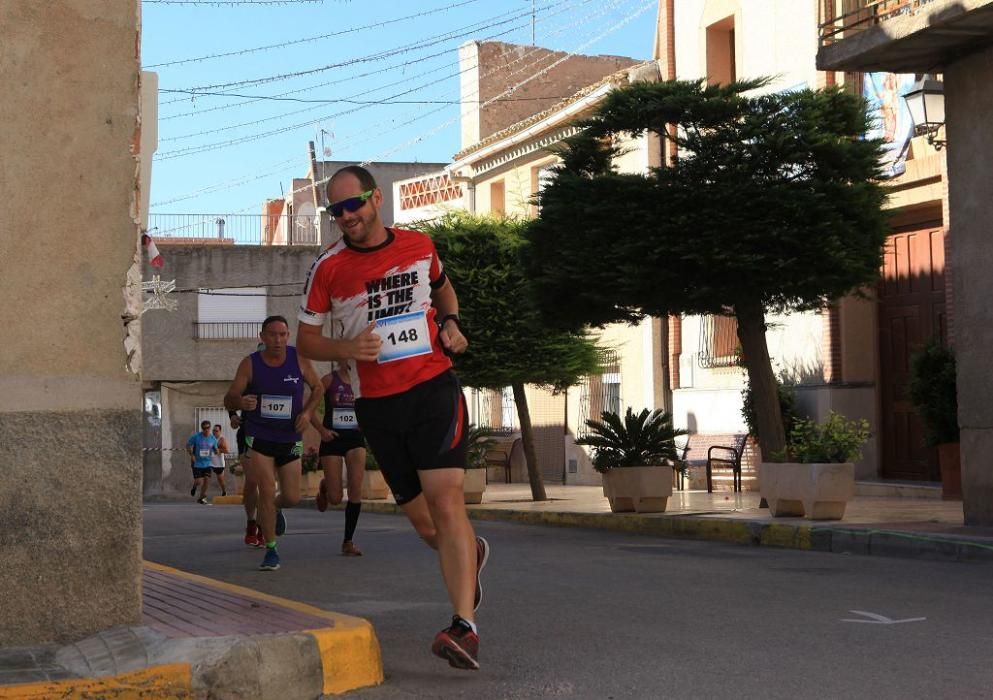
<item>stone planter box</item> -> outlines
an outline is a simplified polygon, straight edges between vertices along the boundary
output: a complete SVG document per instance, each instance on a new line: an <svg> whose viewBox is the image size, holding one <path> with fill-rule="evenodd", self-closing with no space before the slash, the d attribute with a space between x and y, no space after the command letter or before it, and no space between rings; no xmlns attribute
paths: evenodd
<svg viewBox="0 0 993 700"><path fill-rule="evenodd" d="M300 497L316 497L319 490L320 481L324 476L323 471L315 471L301 474Z"/></svg>
<svg viewBox="0 0 993 700"><path fill-rule="evenodd" d="M603 474L603 494L609 500L611 512L664 512L669 498L672 494L673 470L671 466L651 466L612 468Z"/></svg>
<svg viewBox="0 0 993 700"><path fill-rule="evenodd" d="M484 468L471 468L465 470L464 491L465 496L464 501L467 504L477 504L481 503L483 494L486 488L487 478L487 470Z"/></svg>
<svg viewBox="0 0 993 700"><path fill-rule="evenodd" d="M843 518L847 503L855 494L854 464L850 463L762 463L760 474L762 497L766 499L772 516L802 516L814 520L836 520Z"/></svg>
<svg viewBox="0 0 993 700"><path fill-rule="evenodd" d="M387 497L389 490L381 471L367 469L364 473L363 479L362 500L381 500Z"/></svg>

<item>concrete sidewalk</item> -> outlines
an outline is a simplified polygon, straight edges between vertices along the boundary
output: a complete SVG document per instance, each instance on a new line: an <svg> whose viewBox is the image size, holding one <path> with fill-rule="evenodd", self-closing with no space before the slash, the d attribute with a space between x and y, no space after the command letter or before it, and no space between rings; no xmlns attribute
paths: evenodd
<svg viewBox="0 0 993 700"><path fill-rule="evenodd" d="M746 544L853 554L916 557L952 560L993 560L993 528L964 527L961 501L942 501L935 497L857 496L849 503L843 521L812 521L794 517L771 518L768 509L759 508L758 492L739 492L674 491L664 514L611 513L601 487L546 485L547 502L533 502L528 484L488 484L481 504L468 506L471 518L602 529L669 537L683 537ZM399 507L391 499L363 502L363 509L372 512L400 513Z"/></svg>
<svg viewBox="0 0 993 700"><path fill-rule="evenodd" d="M382 683L383 674L379 643L369 622L147 562L142 575L143 626L110 629L72 645L0 650L0 699L85 698L209 698L219 699L266 698L316 698Z"/></svg>

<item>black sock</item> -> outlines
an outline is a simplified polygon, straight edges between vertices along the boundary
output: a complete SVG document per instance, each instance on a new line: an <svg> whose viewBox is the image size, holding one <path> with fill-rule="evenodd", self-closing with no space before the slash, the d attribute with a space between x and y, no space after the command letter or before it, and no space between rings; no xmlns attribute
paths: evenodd
<svg viewBox="0 0 993 700"><path fill-rule="evenodd" d="M355 502L347 501L345 511L345 528L344 541L350 541L352 540L362 506L361 502Z"/></svg>

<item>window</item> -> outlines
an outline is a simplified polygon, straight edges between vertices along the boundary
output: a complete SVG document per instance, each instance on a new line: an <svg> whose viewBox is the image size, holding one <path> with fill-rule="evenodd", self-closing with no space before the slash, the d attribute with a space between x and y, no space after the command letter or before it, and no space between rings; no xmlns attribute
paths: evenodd
<svg viewBox="0 0 993 700"><path fill-rule="evenodd" d="M710 368L733 367L739 365L739 343L737 335L737 321L734 316L716 315L701 316L699 364L704 368Z"/></svg>
<svg viewBox="0 0 993 700"><path fill-rule="evenodd" d="M490 183L490 213L500 215L504 215L506 211L506 205L505 184L503 180Z"/></svg>
<svg viewBox="0 0 993 700"><path fill-rule="evenodd" d="M602 413L606 411L612 412L620 415L622 406L620 362L616 351L608 350L601 353L600 360L602 370L601 374L587 376L581 385L579 414L578 437L586 437L590 432L586 424L587 419L600 420Z"/></svg>
<svg viewBox="0 0 993 700"><path fill-rule="evenodd" d="M706 58L707 82L712 85L733 83L736 78L735 31L733 15L711 25L706 28Z"/></svg>
<svg viewBox="0 0 993 700"><path fill-rule="evenodd" d="M266 287L255 288L232 288L200 289L198 295L198 315L194 330L194 338L199 339L241 339L257 337L261 329L261 323L266 317Z"/></svg>
<svg viewBox="0 0 993 700"><path fill-rule="evenodd" d="M555 173L553 169L556 164L549 164L549 165L538 167L532 169L532 186L537 204L534 209L534 216L539 215L541 210L541 192L555 179Z"/></svg>
<svg viewBox="0 0 993 700"><path fill-rule="evenodd" d="M508 429L517 429L517 422L518 418L515 399L514 399L512 387L504 387L501 393L501 427Z"/></svg>

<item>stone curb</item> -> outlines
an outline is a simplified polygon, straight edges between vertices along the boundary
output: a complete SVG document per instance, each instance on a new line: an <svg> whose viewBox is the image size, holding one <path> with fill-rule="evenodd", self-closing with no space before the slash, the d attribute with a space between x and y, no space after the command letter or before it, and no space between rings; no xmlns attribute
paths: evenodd
<svg viewBox="0 0 993 700"><path fill-rule="evenodd" d="M57 650L56 663L74 678L0 686L0 699L85 698L210 698L214 700L316 698L380 684L384 679L380 649L373 626L364 619L343 615L207 578L146 562L146 566L201 583L327 620L328 626L290 633L169 639L150 627L115 628Z"/></svg>
<svg viewBox="0 0 993 700"><path fill-rule="evenodd" d="M854 526L827 526L806 521L790 522L675 514L593 513L499 509L468 506L467 510L471 519L587 528L663 537L693 539L834 553L917 558L951 561L993 561L993 541L964 535L944 535ZM376 513L402 514L402 510L390 501L364 501L363 510Z"/></svg>

